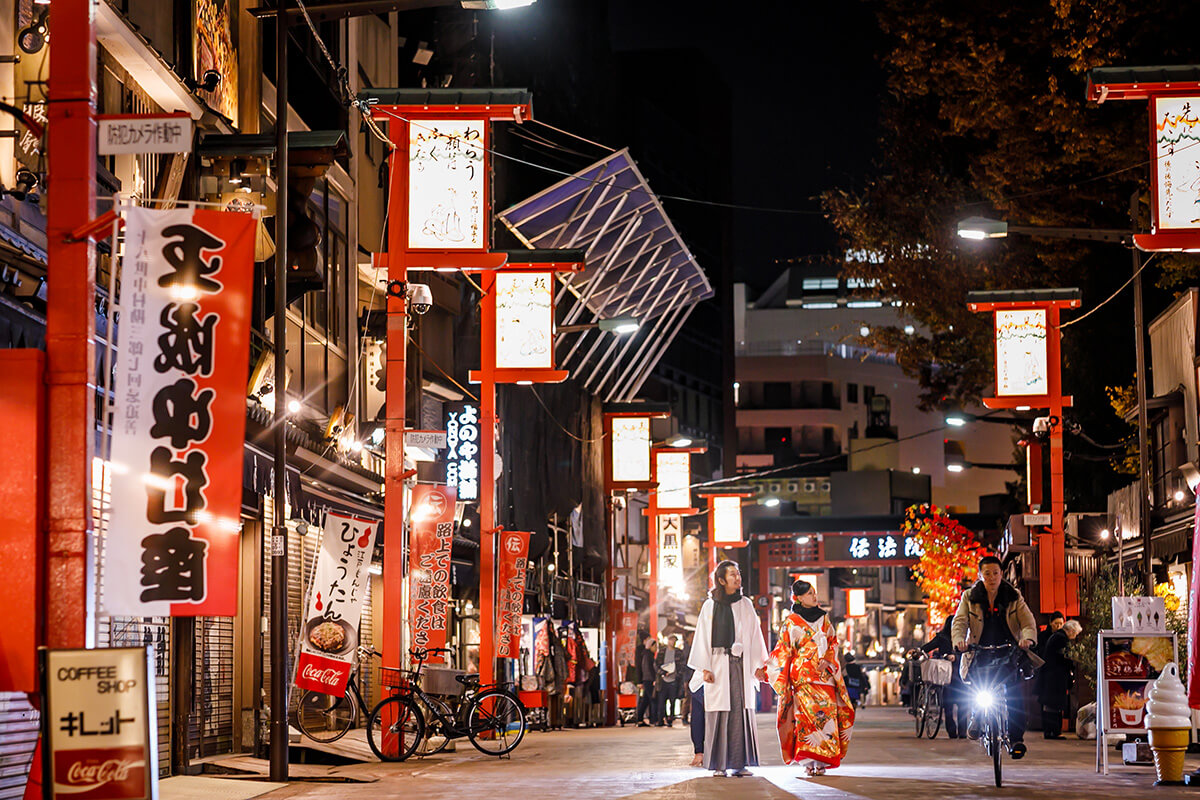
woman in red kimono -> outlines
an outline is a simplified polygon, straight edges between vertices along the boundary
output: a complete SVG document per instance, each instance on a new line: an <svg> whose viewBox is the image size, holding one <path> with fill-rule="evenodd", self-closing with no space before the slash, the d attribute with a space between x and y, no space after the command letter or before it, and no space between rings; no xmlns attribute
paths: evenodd
<svg viewBox="0 0 1200 800"><path fill-rule="evenodd" d="M768 674L779 699L777 723L783 759L787 764L803 764L809 777L824 774L826 767L838 767L847 752L855 714L846 689L838 659L838 645L835 631L824 610L818 606L815 586L798 579L792 586L793 611L784 622L777 644L768 661Z"/></svg>

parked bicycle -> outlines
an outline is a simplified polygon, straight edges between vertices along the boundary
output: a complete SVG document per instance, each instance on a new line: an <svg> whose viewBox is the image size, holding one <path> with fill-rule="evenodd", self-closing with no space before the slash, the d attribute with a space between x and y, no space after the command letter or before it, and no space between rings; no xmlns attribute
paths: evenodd
<svg viewBox="0 0 1200 800"><path fill-rule="evenodd" d="M368 737L377 755L384 761L402 761L416 753L426 739L435 744L425 745L437 753L452 739L466 737L480 753L497 756L507 755L520 744L526 732L526 713L523 705L508 683L497 683L481 685L477 674L456 675L454 679L464 686L464 695L454 706L425 692L421 686L421 675L428 655L449 651L436 648L409 650L417 669L411 672L384 668L384 685L393 693L373 708L368 721Z"/></svg>
<svg viewBox="0 0 1200 800"><path fill-rule="evenodd" d="M972 725L976 726L983 749L992 758L996 788L1002 787L1002 755L1006 751L1015 758L1024 756L1024 743L1012 743L1009 738L1008 719L1009 702L1008 695L1008 682L1015 673L1025 680L1030 679L1021 670L1017 662L1020 652L1015 644L1007 644L992 646L969 645L968 651L976 652L976 659L968 674L970 679L964 679L964 683L973 686ZM1013 751L1018 747L1022 748L1019 754ZM988 663L982 663L986 654Z"/></svg>
<svg viewBox="0 0 1200 800"><path fill-rule="evenodd" d="M302 733L315 741L322 743L331 743L343 737L355 725L360 713L368 707L352 672L349 678L345 695L340 697L310 690L303 692L299 701L296 722ZM380 656L378 652L368 646L360 646L357 650L360 661L371 656Z"/></svg>
<svg viewBox="0 0 1200 800"><path fill-rule="evenodd" d="M951 683L953 666L952 662L941 658L922 657L919 661L920 679L913 689L914 702L913 709L917 737L925 736L930 739L936 738L942 723L945 687Z"/></svg>

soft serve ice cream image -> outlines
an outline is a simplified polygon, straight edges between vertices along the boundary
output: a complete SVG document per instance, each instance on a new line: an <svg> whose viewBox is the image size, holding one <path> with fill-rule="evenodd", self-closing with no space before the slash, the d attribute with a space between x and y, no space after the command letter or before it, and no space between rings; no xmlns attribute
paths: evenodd
<svg viewBox="0 0 1200 800"><path fill-rule="evenodd" d="M1154 681L1149 692L1145 720L1149 735L1159 785L1182 782L1183 762L1191 731L1191 710L1188 705L1187 696L1179 676L1178 665L1173 661L1166 665L1158 679Z"/></svg>
<svg viewBox="0 0 1200 800"><path fill-rule="evenodd" d="M1146 727L1152 729L1191 729L1191 711L1187 702L1187 696L1178 674L1178 665L1172 661L1164 669L1159 678L1152 683L1147 704Z"/></svg>

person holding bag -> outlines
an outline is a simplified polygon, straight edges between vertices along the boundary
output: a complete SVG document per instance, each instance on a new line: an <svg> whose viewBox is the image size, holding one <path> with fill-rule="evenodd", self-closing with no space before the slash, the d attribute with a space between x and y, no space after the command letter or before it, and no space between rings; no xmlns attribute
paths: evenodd
<svg viewBox="0 0 1200 800"><path fill-rule="evenodd" d="M815 587L806 581L798 580L792 586L793 612L784 621L777 644L768 661L770 681L779 698L777 721L782 756L786 764L802 764L809 777L824 774L826 768L839 766L848 749L855 713L846 688L837 655L839 650L835 631L824 610L819 607Z"/></svg>

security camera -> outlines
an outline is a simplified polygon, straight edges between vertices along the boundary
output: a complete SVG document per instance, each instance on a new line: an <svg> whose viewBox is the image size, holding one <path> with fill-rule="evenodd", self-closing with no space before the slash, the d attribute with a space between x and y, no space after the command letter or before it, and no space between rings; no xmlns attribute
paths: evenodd
<svg viewBox="0 0 1200 800"><path fill-rule="evenodd" d="M1040 440L1048 438L1053 428L1059 424L1059 417L1053 416L1036 417L1032 423L1032 431L1034 436Z"/></svg>
<svg viewBox="0 0 1200 800"><path fill-rule="evenodd" d="M428 285L414 283L409 286L409 298L413 311L419 315L423 315L429 312L433 304L432 294Z"/></svg>

